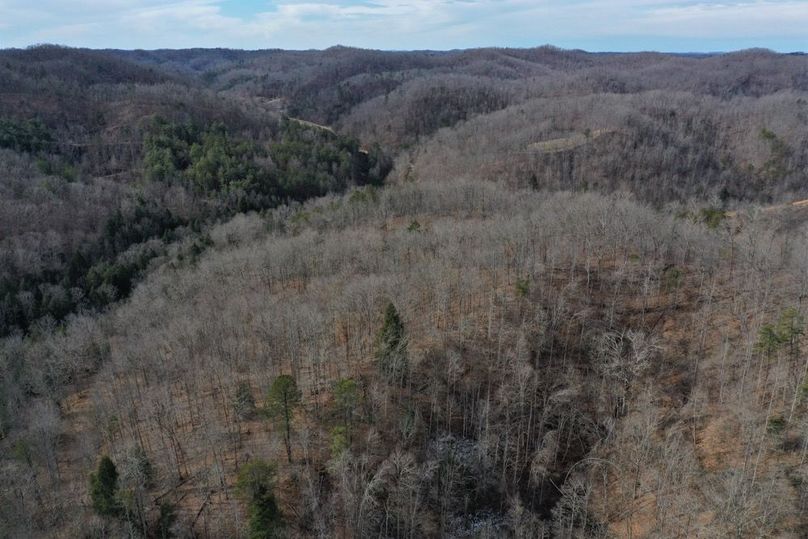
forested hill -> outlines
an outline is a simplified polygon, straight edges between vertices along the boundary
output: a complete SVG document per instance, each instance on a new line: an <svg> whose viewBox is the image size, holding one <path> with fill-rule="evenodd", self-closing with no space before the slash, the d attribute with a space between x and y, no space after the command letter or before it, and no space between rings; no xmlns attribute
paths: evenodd
<svg viewBox="0 0 808 539"><path fill-rule="evenodd" d="M116 52L121 58L191 77L209 88L232 95L259 96L265 100L285 103L291 115L334 127L363 140L378 142L401 153L399 175L414 174L477 177L527 188L629 190L656 205L692 197L761 202L805 198L806 139L804 92L808 91L808 57L755 49L719 55L597 54L544 47L533 49L484 49L444 52L385 52L336 47L325 51L251 51L208 50Z"/></svg>
<svg viewBox="0 0 808 539"><path fill-rule="evenodd" d="M247 96L228 95L211 90L186 75L141 66L104 52L47 47L0 52L0 195L0 335L29 330L37 323L57 323L73 312L101 308L128 295L132 287L152 263L168 257L169 245L176 244L193 255L205 247L207 224L243 211L260 211L357 186L381 185L391 166L391 158L373 143L364 148L357 139L288 120L282 109L266 109Z"/></svg>
<svg viewBox="0 0 808 539"><path fill-rule="evenodd" d="M116 51L45 46L0 51L0 537L802 537L808 524L808 366L805 351L808 257L808 57L753 50L711 55L597 54L553 48L391 52L336 47L322 51L242 51L219 49Z"/></svg>

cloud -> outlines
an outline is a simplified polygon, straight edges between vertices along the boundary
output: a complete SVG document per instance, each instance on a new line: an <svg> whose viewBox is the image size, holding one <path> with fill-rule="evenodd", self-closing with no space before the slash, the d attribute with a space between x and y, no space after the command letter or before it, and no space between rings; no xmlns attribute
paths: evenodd
<svg viewBox="0 0 808 539"><path fill-rule="evenodd" d="M341 0L81 0L0 0L0 46L23 46L40 41L93 47L150 48L199 46L245 48L322 48L337 44L389 49L456 48L493 45L520 46L554 43L563 46L615 50L645 48L696 50L701 46L732 48L759 46L805 50L808 46L808 0L756 0L719 2L654 0Z"/></svg>
<svg viewBox="0 0 808 539"><path fill-rule="evenodd" d="M654 31L670 35L697 36L709 35L718 36L732 36L740 34L748 36L792 35L796 38L801 38L804 42L808 41L808 3L801 1L763 2L707 3L671 7L663 6L649 12L644 20Z"/></svg>

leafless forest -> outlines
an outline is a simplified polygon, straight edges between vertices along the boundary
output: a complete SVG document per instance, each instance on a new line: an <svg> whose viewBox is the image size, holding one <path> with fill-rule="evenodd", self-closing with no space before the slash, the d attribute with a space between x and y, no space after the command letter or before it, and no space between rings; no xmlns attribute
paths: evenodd
<svg viewBox="0 0 808 539"><path fill-rule="evenodd" d="M808 529L808 350L804 350L808 286L808 181L808 57L753 50L721 55L597 54L554 49L385 52L340 48L308 52L219 50L95 51L46 46L0 52L0 537L346 537L628 537L805 537Z"/></svg>

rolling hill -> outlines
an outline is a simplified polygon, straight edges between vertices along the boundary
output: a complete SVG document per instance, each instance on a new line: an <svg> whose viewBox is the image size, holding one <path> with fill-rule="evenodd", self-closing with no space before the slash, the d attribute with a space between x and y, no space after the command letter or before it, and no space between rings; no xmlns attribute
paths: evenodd
<svg viewBox="0 0 808 539"><path fill-rule="evenodd" d="M335 47L324 51L226 50L89 51L48 46L0 52L0 526L0 537L801 537L808 524L808 365L804 350L808 235L808 85L808 58L755 50L720 55L596 54L552 48L390 52Z"/></svg>

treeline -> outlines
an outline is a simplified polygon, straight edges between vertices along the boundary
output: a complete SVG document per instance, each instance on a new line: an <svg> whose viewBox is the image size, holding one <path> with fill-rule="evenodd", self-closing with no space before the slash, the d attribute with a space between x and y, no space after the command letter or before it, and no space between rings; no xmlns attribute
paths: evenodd
<svg viewBox="0 0 808 539"><path fill-rule="evenodd" d="M756 49L726 54L678 55L651 53L621 54L594 54L545 46L531 49L478 49L442 52L438 51L389 52L336 47L323 51L244 51L199 49L180 51L114 51L115 56L151 67L159 67L167 72L195 76L210 87L250 95L289 99L294 115L327 124L338 123L352 108L375 98L385 96L412 81L458 75L498 80L505 87L520 89L518 94L540 97L610 93L624 94L656 90L687 92L727 99L737 97L760 97L787 90L808 91L808 78L805 74L806 56L781 54Z"/></svg>
<svg viewBox="0 0 808 539"><path fill-rule="evenodd" d="M808 57L754 49L721 55L595 54L544 47L533 49L486 49L444 52L380 52L339 47L318 52L192 50L176 52L120 53L121 57L194 75L211 88L281 100L296 116L334 126L365 141L375 141L399 150L400 178L469 176L539 188L585 190L629 190L657 205L690 197L713 198L728 206L741 202L769 203L808 196L805 186L808 145L805 141Z"/></svg>
<svg viewBox="0 0 808 539"><path fill-rule="evenodd" d="M138 120L155 112L175 123L224 124L243 137L265 141L280 130L279 121L257 104L269 100L295 117L322 123L359 139L370 148L374 142L399 150L402 176L412 166L415 175L423 162L447 163L442 171L424 167L428 174L464 174L556 189L629 189L655 204L692 196L766 203L804 195L806 151L806 57L755 50L719 55L594 54L543 47L535 49L487 49L445 52L381 52L338 47L324 51L237 51L215 50L104 52L51 48L3 52L11 83L23 93L0 96L0 109L19 123L38 117L63 140L65 132L78 144L63 150L81 155L71 169L56 163L51 167L64 175L123 173L137 166L138 149L124 143L143 140ZM277 196L252 187L244 197L244 207L257 206L256 198ZM587 135L595 135L586 143L552 149L552 142ZM81 83L63 70L65 62L76 63ZM442 147L451 136L459 139L459 151ZM468 149L490 136L494 143L473 151ZM774 147L761 136L765 131L776 135ZM324 185L324 179L306 178L305 183ZM249 150L248 161L261 155Z"/></svg>

